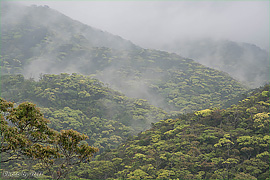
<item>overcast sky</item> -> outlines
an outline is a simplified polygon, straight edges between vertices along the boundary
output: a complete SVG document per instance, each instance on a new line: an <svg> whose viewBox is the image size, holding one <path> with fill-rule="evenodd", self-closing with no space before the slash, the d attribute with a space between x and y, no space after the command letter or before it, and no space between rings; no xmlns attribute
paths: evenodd
<svg viewBox="0 0 270 180"><path fill-rule="evenodd" d="M118 35L137 44L147 48L155 47L155 44L162 44L170 42L180 38L202 38L211 37L217 39L226 39L241 42L253 43L262 48L269 49L269 1L190 1L192 2L184 1L117 1L65 1L19 1L26 5L36 4L37 5L48 5L50 8L55 9L72 18L96 28Z"/></svg>

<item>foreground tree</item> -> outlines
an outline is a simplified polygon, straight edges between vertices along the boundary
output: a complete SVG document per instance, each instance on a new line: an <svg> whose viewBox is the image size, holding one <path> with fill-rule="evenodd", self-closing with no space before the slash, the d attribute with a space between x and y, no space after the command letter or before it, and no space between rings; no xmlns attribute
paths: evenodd
<svg viewBox="0 0 270 180"><path fill-rule="evenodd" d="M43 117L43 115L40 111L34 104L27 102L21 103L18 107L14 107L14 104L1 98L0 103L1 115L0 113L1 123L1 163L16 160L22 160L28 158L39 161L40 168L45 168L48 173L55 179L65 178L66 176L76 164L83 162L85 163L90 161L94 153L98 152L98 149L90 146L84 141L89 137L73 130L63 130L58 132L48 127L49 121Z"/></svg>

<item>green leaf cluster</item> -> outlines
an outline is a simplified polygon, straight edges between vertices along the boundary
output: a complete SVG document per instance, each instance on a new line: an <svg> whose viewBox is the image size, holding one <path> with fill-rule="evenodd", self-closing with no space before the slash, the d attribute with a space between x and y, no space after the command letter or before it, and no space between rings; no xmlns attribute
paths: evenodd
<svg viewBox="0 0 270 180"><path fill-rule="evenodd" d="M85 163L90 161L94 153L98 152L98 148L91 147L86 143L81 142L89 137L74 130L62 130L60 133L48 127L48 121L34 104L27 102L21 103L18 107L14 107L14 104L1 98L0 103L1 115L0 113L1 127L1 173L4 170L16 170L14 169L8 169L7 166L15 167L19 165L19 170L27 164L23 160L32 159L32 169L45 171L44 175L50 176L54 179L64 178L72 169L76 164ZM25 172L19 175L27 176ZM7 178L13 178L13 176L7 176ZM18 173L13 175L19 176Z"/></svg>

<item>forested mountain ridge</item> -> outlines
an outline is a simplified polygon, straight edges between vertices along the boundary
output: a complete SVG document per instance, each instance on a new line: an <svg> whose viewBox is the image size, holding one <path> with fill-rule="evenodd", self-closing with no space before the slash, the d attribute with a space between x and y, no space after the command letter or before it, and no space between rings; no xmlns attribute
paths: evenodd
<svg viewBox="0 0 270 180"><path fill-rule="evenodd" d="M4 34L5 40L11 40L10 38L20 43L25 43L27 49L29 45L33 48L42 41L44 43L49 43L64 44L70 42L76 42L80 41L86 44L91 47L108 47L118 49L125 49L140 48L131 42L122 38L119 36L111 34L82 23L72 19L57 11L52 9L47 6L39 6L33 5L29 7L21 5L17 3L4 1L1 5L3 10L1 13L2 32L8 34ZM19 38L23 38L24 42ZM25 36L31 39L24 38ZM11 32L7 32L8 29ZM81 36L84 39L80 39Z"/></svg>
<svg viewBox="0 0 270 180"><path fill-rule="evenodd" d="M36 68L42 68L34 63L42 63L44 69L33 70L27 75L36 77L39 75L38 70L41 73L47 72L48 73L54 71L47 71L53 66L52 62L56 60L61 61L65 55L62 51L76 49L77 54L81 47L81 46L89 48L94 47L106 47L120 49L129 49L138 48L134 44L122 38L86 25L72 19L46 6L35 6L27 7L9 2L1 2L3 11L1 11L1 24L2 60L2 73L21 73L30 69L29 65L33 62L32 66L36 65ZM63 69L53 73L67 72ZM77 55L74 52L73 57ZM68 71L71 73L74 71Z"/></svg>
<svg viewBox="0 0 270 180"><path fill-rule="evenodd" d="M6 2L2 4L8 7L3 11L2 22L2 74L23 74L27 77L31 77L37 79L41 73L45 74L76 73L87 75L93 75L102 82L107 83L114 89L122 92L127 96L136 98L147 99L151 104L169 111L189 112L210 107L218 106L222 107L229 100L234 98L246 90L242 85L233 79L227 74L203 66L190 59L171 53L160 51L140 48L132 43L84 25L65 16L45 6L20 7L16 8ZM19 8L24 8L22 12L11 14Z"/></svg>
<svg viewBox="0 0 270 180"><path fill-rule="evenodd" d="M87 179L192 179L269 179L269 104L269 84L263 87L254 91L245 99L227 109L220 109L216 108L203 110L188 114L181 115L176 118L170 118L159 122L152 125L152 128L135 136L121 145L116 149L103 153L87 165L81 165L72 176Z"/></svg>

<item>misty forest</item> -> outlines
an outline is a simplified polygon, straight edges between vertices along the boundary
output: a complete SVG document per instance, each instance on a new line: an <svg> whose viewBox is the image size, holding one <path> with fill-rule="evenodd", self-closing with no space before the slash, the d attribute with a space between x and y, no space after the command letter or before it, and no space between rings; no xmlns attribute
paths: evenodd
<svg viewBox="0 0 270 180"><path fill-rule="evenodd" d="M269 52L253 44L224 40L200 39L188 42L178 41L164 45L164 50L149 49L141 47L123 38L87 25L73 19L47 6L26 6L12 2L2 1L1 6L1 104L1 179L154 179L269 179Z"/></svg>

